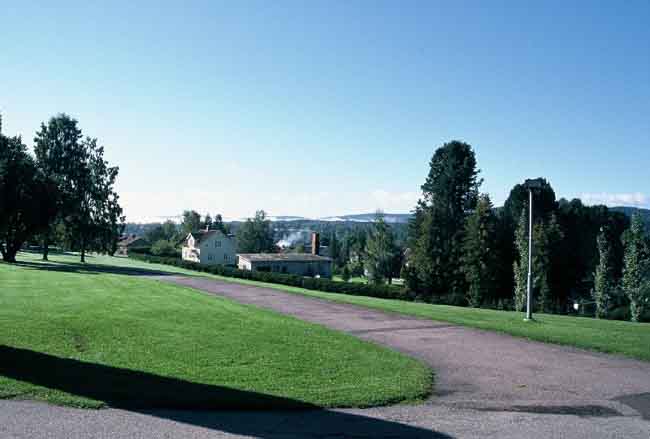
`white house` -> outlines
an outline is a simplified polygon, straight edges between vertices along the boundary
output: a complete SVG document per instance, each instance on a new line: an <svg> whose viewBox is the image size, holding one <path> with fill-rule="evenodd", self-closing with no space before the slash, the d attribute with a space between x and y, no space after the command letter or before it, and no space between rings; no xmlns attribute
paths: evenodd
<svg viewBox="0 0 650 439"><path fill-rule="evenodd" d="M182 259L188 261L197 262L203 265L232 265L236 264L236 247L234 238L225 234L218 230L204 230L188 234L183 244L182 251Z"/></svg>

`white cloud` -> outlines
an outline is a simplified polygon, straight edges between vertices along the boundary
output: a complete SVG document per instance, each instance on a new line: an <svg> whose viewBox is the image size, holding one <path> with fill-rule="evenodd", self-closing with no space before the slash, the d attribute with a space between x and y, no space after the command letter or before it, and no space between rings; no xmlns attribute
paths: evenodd
<svg viewBox="0 0 650 439"><path fill-rule="evenodd" d="M643 207L647 208L650 207L650 196L640 192L626 193L612 193L603 192L599 193L584 193L580 195L580 197L584 203L589 205L602 204L609 206L624 206Z"/></svg>

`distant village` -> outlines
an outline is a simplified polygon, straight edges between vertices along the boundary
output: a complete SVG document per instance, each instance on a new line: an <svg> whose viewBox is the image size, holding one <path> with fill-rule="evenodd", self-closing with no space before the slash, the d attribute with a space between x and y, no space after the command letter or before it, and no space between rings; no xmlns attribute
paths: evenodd
<svg viewBox="0 0 650 439"><path fill-rule="evenodd" d="M231 265L243 270L289 274L304 276L331 278L333 273L332 266L333 260L329 255L329 246L322 246L319 232L294 232L290 241L285 239L278 242L278 253L237 253L236 236L231 233L225 233L220 230L199 230L187 234L180 244L182 260L198 263L202 265ZM115 255L128 256L129 252L151 252L151 243L143 236L132 234L122 237L118 243L118 249ZM310 239L307 243L302 240L307 233ZM297 247L301 252L296 252Z"/></svg>

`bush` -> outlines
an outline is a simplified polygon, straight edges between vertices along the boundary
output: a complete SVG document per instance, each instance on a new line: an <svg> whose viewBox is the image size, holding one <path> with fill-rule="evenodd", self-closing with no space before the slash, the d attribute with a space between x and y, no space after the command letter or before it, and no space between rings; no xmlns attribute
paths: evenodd
<svg viewBox="0 0 650 439"><path fill-rule="evenodd" d="M242 270L232 266L223 266L219 265L209 266L183 260L178 257L162 256L129 252L129 258L152 263L158 263L222 276L297 287L314 290L344 294L392 299L415 300L414 296L408 294L404 288L393 285L372 285L357 283L350 283L334 281L330 279L306 277L288 274Z"/></svg>
<svg viewBox="0 0 650 439"><path fill-rule="evenodd" d="M151 247L150 251L152 255L161 256L174 257L178 257L180 256L179 252L175 246L171 242L167 240L162 239L155 242Z"/></svg>
<svg viewBox="0 0 650 439"><path fill-rule="evenodd" d="M342 272L341 276L344 282L348 282L350 280L351 276L351 274L348 265L345 265L342 271Z"/></svg>

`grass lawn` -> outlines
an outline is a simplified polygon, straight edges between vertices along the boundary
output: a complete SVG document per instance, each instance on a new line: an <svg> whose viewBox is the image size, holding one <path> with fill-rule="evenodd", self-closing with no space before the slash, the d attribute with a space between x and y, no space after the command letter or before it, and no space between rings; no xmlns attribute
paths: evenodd
<svg viewBox="0 0 650 439"><path fill-rule="evenodd" d="M351 277L348 281L348 282L353 283L358 283L367 284L369 280L365 277L361 276L356 276L358 277ZM404 282L403 279L397 278L393 279L392 280L392 284L395 285L403 285ZM334 275L333 277L332 275L332 280L343 282L344 282L343 278L339 275Z"/></svg>
<svg viewBox="0 0 650 439"><path fill-rule="evenodd" d="M355 277L351 277L348 281L348 282L353 283L359 283L366 284L368 283L366 277L357 276ZM332 280L343 282L344 282L343 278L339 275L334 275L333 277L332 275Z"/></svg>
<svg viewBox="0 0 650 439"><path fill-rule="evenodd" d="M344 303L348 303L386 311L400 313L482 329L501 332L538 341L572 346L607 353L619 354L643 360L650 361L650 323L637 323L596 319L581 317L544 314L535 314L536 322L523 322L523 313L426 304L315 291L294 287L215 276L158 264L153 264L120 258L118 263L130 266L212 277L227 281L268 287L299 294ZM98 258L99 262L109 260Z"/></svg>
<svg viewBox="0 0 650 439"><path fill-rule="evenodd" d="M18 265L0 264L0 398L37 399L59 404L93 408L107 405L119 407L221 408L236 409L369 406L417 400L427 396L431 388L431 371L421 362L384 348L326 328L272 312L203 294L191 289L133 276L134 261L116 258L90 257L88 265L55 263L76 260L70 257L53 255L51 264L36 262L36 256L22 253L18 258L28 264Z"/></svg>

